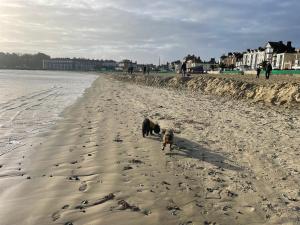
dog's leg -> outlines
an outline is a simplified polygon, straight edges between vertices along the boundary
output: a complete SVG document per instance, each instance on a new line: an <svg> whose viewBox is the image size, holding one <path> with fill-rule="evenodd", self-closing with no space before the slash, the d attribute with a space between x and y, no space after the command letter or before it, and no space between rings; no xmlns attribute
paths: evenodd
<svg viewBox="0 0 300 225"><path fill-rule="evenodd" d="M170 143L170 151L172 151L172 143Z"/></svg>
<svg viewBox="0 0 300 225"><path fill-rule="evenodd" d="M166 144L167 143L163 143L162 151L163 149L164 151Z"/></svg>

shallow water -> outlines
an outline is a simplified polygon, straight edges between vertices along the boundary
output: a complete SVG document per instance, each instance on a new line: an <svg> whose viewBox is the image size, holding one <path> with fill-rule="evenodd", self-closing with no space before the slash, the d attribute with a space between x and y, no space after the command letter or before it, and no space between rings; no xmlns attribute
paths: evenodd
<svg viewBox="0 0 300 225"><path fill-rule="evenodd" d="M39 71L27 71L5 70L0 70L0 156L6 153L14 150L21 146L25 145L27 140L31 137L37 134L48 130L60 117L60 113L68 106L75 102L78 97L83 94L85 89L90 86L92 82L96 79L97 75L88 73L82 73Z"/></svg>

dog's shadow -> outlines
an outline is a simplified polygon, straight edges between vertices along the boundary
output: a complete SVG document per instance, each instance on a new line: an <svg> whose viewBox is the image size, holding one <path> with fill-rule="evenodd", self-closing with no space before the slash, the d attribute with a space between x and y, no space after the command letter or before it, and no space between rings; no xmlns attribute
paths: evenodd
<svg viewBox="0 0 300 225"><path fill-rule="evenodd" d="M171 152L167 152L166 155L173 156L179 156L191 158L196 159L207 162L216 166L222 168L230 170L238 171L242 170L242 168L236 165L234 165L229 162L230 160L221 155L222 154L215 153L205 148L199 144L184 138L178 137L175 137L175 146L174 144L173 149Z"/></svg>

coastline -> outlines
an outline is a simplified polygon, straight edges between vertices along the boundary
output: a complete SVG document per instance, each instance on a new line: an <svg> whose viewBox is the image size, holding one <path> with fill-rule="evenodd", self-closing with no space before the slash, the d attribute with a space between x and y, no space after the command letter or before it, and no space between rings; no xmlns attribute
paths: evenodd
<svg viewBox="0 0 300 225"><path fill-rule="evenodd" d="M228 100L208 95L195 96L179 93L175 91L137 85L116 80L109 76L100 75L78 100L63 112L63 118L49 132L44 134L30 146L26 146L19 151L0 159L0 181L0 220L2 225L19 224L121 224L135 225L144 224L290 224L297 222L299 175L299 161L296 156L298 147L299 112L295 111L289 114L283 114L267 109L234 100ZM141 127L144 116L159 122L162 127L173 127L175 131L175 151L161 151L160 137L141 138ZM280 134L281 138L273 139Z"/></svg>

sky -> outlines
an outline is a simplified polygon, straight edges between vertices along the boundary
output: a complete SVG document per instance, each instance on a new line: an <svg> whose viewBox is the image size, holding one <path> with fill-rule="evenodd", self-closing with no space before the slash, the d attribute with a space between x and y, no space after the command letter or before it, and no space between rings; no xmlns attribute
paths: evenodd
<svg viewBox="0 0 300 225"><path fill-rule="evenodd" d="M126 58L143 63L151 63L158 64L159 57L163 62L181 59L188 54L198 54L202 59L219 58L222 54L234 51L244 51L249 48L253 49L264 45L268 41L292 41L293 47L300 48L300 25L299 20L300 0L168 0L15 0L0 0L0 52L34 53L42 52L54 57L81 57L97 59L113 59L119 61Z"/></svg>

